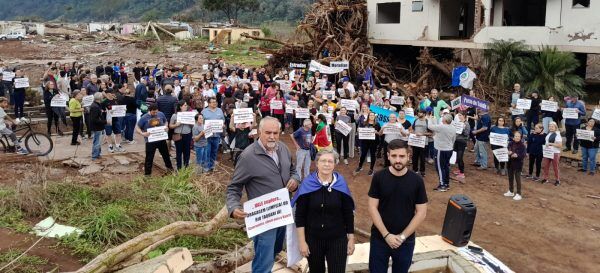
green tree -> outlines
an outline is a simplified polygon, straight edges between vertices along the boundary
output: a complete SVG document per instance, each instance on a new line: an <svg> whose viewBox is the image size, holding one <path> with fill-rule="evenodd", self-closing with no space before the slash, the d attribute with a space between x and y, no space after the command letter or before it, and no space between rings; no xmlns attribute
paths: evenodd
<svg viewBox="0 0 600 273"><path fill-rule="evenodd" d="M487 70L485 75L488 83L493 84L502 89L503 89L523 80L524 76L524 69L526 62L529 57L530 52L527 46L521 42L519 42L512 40L507 41L503 40L497 40L487 45L487 49L484 50L484 59L486 63Z"/></svg>
<svg viewBox="0 0 600 273"><path fill-rule="evenodd" d="M233 20L236 22L241 11L252 11L257 9L259 5L258 0L203 0L203 7L210 11L219 11L223 12L230 22Z"/></svg>
<svg viewBox="0 0 600 273"><path fill-rule="evenodd" d="M581 65L575 56L572 52L565 52L559 51L554 47L544 46L540 52L527 60L525 67L526 79L524 85L527 90L535 90L539 92L542 97L546 98L550 96L554 96L558 98L576 94L580 96L584 95L583 88L584 80L573 72Z"/></svg>

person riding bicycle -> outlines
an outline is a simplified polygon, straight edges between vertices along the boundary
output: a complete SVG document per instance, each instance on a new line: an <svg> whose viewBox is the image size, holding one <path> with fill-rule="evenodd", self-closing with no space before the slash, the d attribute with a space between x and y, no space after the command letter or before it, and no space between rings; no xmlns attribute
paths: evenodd
<svg viewBox="0 0 600 273"><path fill-rule="evenodd" d="M16 148L17 154L28 154L28 150L20 146L19 142L15 133L10 129L13 125L17 125L19 122L18 120L14 120L5 113L4 109L8 107L8 100L4 97L0 97L0 135L8 136L14 144Z"/></svg>

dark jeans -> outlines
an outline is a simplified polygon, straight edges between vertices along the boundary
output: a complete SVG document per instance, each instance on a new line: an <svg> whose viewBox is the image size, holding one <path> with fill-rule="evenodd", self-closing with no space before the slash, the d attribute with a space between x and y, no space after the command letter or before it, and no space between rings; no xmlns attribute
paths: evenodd
<svg viewBox="0 0 600 273"><path fill-rule="evenodd" d="M452 157L453 151L444 151L438 150L436 156L436 169L438 173L439 179L439 185L442 186L449 186L450 164L450 158Z"/></svg>
<svg viewBox="0 0 600 273"><path fill-rule="evenodd" d="M176 153L176 159L177 169L181 169L184 165L186 168L189 164L190 157L191 147L192 134L190 133L188 134L181 134L181 138L179 141L175 141Z"/></svg>
<svg viewBox="0 0 600 273"><path fill-rule="evenodd" d="M566 131L566 141L565 145L566 149L571 150L571 147L573 147L573 150L578 150L579 146L579 144L576 135L576 129L578 129L580 125L565 125Z"/></svg>
<svg viewBox="0 0 600 273"><path fill-rule="evenodd" d="M124 133L124 138L127 140L132 141L134 136L134 134L137 118L136 114L127 113L125 117L124 116L123 124L125 128Z"/></svg>
<svg viewBox="0 0 600 273"><path fill-rule="evenodd" d="M376 157L376 152L378 144L378 140L361 140L361 154L359 164L359 168L362 168L362 166L367 156L368 151L370 154L371 159L370 166L370 170L373 170L377 158Z"/></svg>
<svg viewBox="0 0 600 273"><path fill-rule="evenodd" d="M505 169L506 167L506 162L499 162L495 156L496 155L493 155L494 165L496 169ZM502 146L492 145L491 146L492 151L498 149L503 148Z"/></svg>
<svg viewBox="0 0 600 273"><path fill-rule="evenodd" d="M345 136L339 132L335 131L336 146L337 152L340 156L341 154L341 149L343 146L344 153L343 157L344 159L348 159L349 155L349 136Z"/></svg>
<svg viewBox="0 0 600 273"><path fill-rule="evenodd" d="M509 190L510 192L514 192L514 183L516 180L516 192L517 194L521 194L521 179L522 165L517 166L509 166L508 170L509 186ZM518 164L511 164L513 165L517 165Z"/></svg>
<svg viewBox="0 0 600 273"><path fill-rule="evenodd" d="M52 130L52 124L54 120L57 132L59 129L59 124L58 117L54 112L50 106L48 105L49 106L45 106L45 110L47 118L47 130L49 135L51 134Z"/></svg>
<svg viewBox="0 0 600 273"><path fill-rule="evenodd" d="M463 157L464 159L464 153L467 146L467 142L462 140L456 140L454 144L454 150L457 154L457 156L456 161L460 172L464 174L464 162Z"/></svg>
<svg viewBox="0 0 600 273"><path fill-rule="evenodd" d="M540 177L541 167L542 162L543 158L543 154L535 155L529 154L529 170L528 174L531 175L533 174L533 169L535 164L535 177Z"/></svg>
<svg viewBox="0 0 600 273"><path fill-rule="evenodd" d="M390 256L392 260L392 273L407 273L412 263L412 259L415 245L414 239L404 242L398 249L392 249L386 242L379 238L371 237L370 243L369 264L369 271L372 273L384 273L388 272L389 262Z"/></svg>
<svg viewBox="0 0 600 273"><path fill-rule="evenodd" d="M16 118L20 118L24 116L23 111L24 113L25 93L24 91L15 91L13 95L14 97L14 111Z"/></svg>
<svg viewBox="0 0 600 273"><path fill-rule="evenodd" d="M423 147L425 148L415 147L413 145L412 150L412 161L413 171L418 172L425 173L425 163L427 151L427 146Z"/></svg>
<svg viewBox="0 0 600 273"><path fill-rule="evenodd" d="M539 112L537 111L530 111L532 110L528 111L526 116L527 122L526 127L529 133L530 131L531 133L532 124L535 125L539 123Z"/></svg>
<svg viewBox="0 0 600 273"><path fill-rule="evenodd" d="M76 144L77 142L78 136L81 129L81 125L82 117L71 117L71 118L73 125L72 137L71 144Z"/></svg>
<svg viewBox="0 0 600 273"><path fill-rule="evenodd" d="M311 273L323 273L327 272L332 273L344 273L346 268L347 252L347 246L348 244L346 236L334 239L320 239L307 236L307 243L310 250L310 254L307 259L309 267ZM327 261L327 271L325 268L325 261Z"/></svg>
<svg viewBox="0 0 600 273"><path fill-rule="evenodd" d="M151 175L152 171L154 156L157 149L158 149L164 161L166 168L172 171L173 167L169 155L169 151L166 140L154 142L147 142L145 145L146 152L144 169L145 175Z"/></svg>

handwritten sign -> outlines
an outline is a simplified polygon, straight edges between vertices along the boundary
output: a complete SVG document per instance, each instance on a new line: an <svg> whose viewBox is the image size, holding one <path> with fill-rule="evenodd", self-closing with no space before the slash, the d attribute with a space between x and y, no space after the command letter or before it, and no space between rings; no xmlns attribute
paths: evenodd
<svg viewBox="0 0 600 273"><path fill-rule="evenodd" d="M30 86L29 83L29 79L27 78L15 78L14 81L14 88L28 88Z"/></svg>
<svg viewBox="0 0 600 273"><path fill-rule="evenodd" d="M322 98L328 100L333 100L335 97L335 91L331 90L326 90L322 91Z"/></svg>
<svg viewBox="0 0 600 273"><path fill-rule="evenodd" d="M404 96L400 96L392 95L390 99L390 104L397 105L404 105L405 101L405 100Z"/></svg>
<svg viewBox="0 0 600 273"><path fill-rule="evenodd" d="M335 125L335 129L339 132L345 136L346 136L350 133L352 129L350 125L341 120L338 120Z"/></svg>
<svg viewBox="0 0 600 273"><path fill-rule="evenodd" d="M361 140L375 140L376 138L376 133L374 128L358 128L359 138Z"/></svg>
<svg viewBox="0 0 600 273"><path fill-rule="evenodd" d="M513 108L511 110L511 115L514 116L524 115L525 113L523 109Z"/></svg>
<svg viewBox="0 0 600 273"><path fill-rule="evenodd" d="M272 229L294 223L294 219L292 209L290 203L288 190L285 188L266 194L243 203L243 208L247 215L245 218L246 229L248 237L251 238L264 232Z"/></svg>
<svg viewBox="0 0 600 273"><path fill-rule="evenodd" d="M115 118L121 117L125 117L126 113L126 105L113 105L111 108L111 116Z"/></svg>
<svg viewBox="0 0 600 273"><path fill-rule="evenodd" d="M333 68L344 69L349 69L349 61L331 61L329 67Z"/></svg>
<svg viewBox="0 0 600 273"><path fill-rule="evenodd" d="M283 101L279 100L274 100L273 98L270 103L270 108L273 110L279 110L283 109Z"/></svg>
<svg viewBox="0 0 600 273"><path fill-rule="evenodd" d="M244 93L242 101L245 102L249 102L250 100L250 94L248 93Z"/></svg>
<svg viewBox="0 0 600 273"><path fill-rule="evenodd" d="M205 126L204 129L205 138L209 138L213 136L214 134L212 128L210 127Z"/></svg>
<svg viewBox="0 0 600 273"><path fill-rule="evenodd" d="M222 133L223 131L224 120L206 120L205 123L205 127L211 128L212 132L215 133Z"/></svg>
<svg viewBox="0 0 600 273"><path fill-rule="evenodd" d="M459 97L451 101L451 109L454 110L459 107L461 106L461 97Z"/></svg>
<svg viewBox="0 0 600 273"><path fill-rule="evenodd" d="M400 126L402 126L398 123L394 124L387 123L383 128L383 133L387 135L388 134L394 134L398 135L401 134L401 130Z"/></svg>
<svg viewBox="0 0 600 273"><path fill-rule="evenodd" d="M359 106L357 101L355 100L346 99L342 99L340 103L343 108L344 106L347 110L352 111L356 111L356 110L358 107Z"/></svg>
<svg viewBox="0 0 600 273"><path fill-rule="evenodd" d="M309 109L305 108L299 108L295 109L295 118L302 119L304 119L309 118L310 114L309 113Z"/></svg>
<svg viewBox="0 0 600 273"><path fill-rule="evenodd" d="M576 129L576 135L578 140L583 140L594 141L594 131L581 129Z"/></svg>
<svg viewBox="0 0 600 273"><path fill-rule="evenodd" d="M415 116L414 109L412 108L406 108L402 109L404 110L406 116L410 116L413 117Z"/></svg>
<svg viewBox="0 0 600 273"><path fill-rule="evenodd" d="M88 107L92 105L90 104L92 104L94 100L94 96L92 95L88 95L90 96L84 96L82 99L82 106L84 107Z"/></svg>
<svg viewBox="0 0 600 273"><path fill-rule="evenodd" d="M554 147L548 145L544 145L543 148L543 157L545 158L554 159L554 155L556 151L555 151Z"/></svg>
<svg viewBox="0 0 600 273"><path fill-rule="evenodd" d="M176 121L179 123L183 124L194 125L195 123L195 117L197 113L198 112L178 112L177 114Z"/></svg>
<svg viewBox="0 0 600 273"><path fill-rule="evenodd" d="M408 145L410 146L423 148L426 146L427 142L427 137L425 136L418 136L415 134L410 134L408 140Z"/></svg>
<svg viewBox="0 0 600 273"><path fill-rule="evenodd" d="M493 150L493 153L496 158L499 162L508 162L509 158L508 153L508 149L506 148L499 148L501 149L497 149Z"/></svg>
<svg viewBox="0 0 600 273"><path fill-rule="evenodd" d="M251 82L250 84L253 90L255 91L259 90L260 82Z"/></svg>
<svg viewBox="0 0 600 273"><path fill-rule="evenodd" d="M562 115L564 119L578 119L578 109L576 108L564 108L563 111Z"/></svg>
<svg viewBox="0 0 600 273"><path fill-rule="evenodd" d="M491 132L489 136L490 140L490 144L499 146L506 147L508 146L508 135L504 134L492 133Z"/></svg>
<svg viewBox="0 0 600 273"><path fill-rule="evenodd" d="M298 101L293 101L291 100L286 102L286 105L285 109L287 114L293 114L295 109L298 108Z"/></svg>
<svg viewBox="0 0 600 273"><path fill-rule="evenodd" d="M522 109L527 110L531 108L531 103L533 102L529 99L518 99L517 101L516 108L518 109Z"/></svg>
<svg viewBox="0 0 600 273"><path fill-rule="evenodd" d="M53 97L51 101L51 107L67 107L67 103L69 99L70 98L66 95L62 94L58 94Z"/></svg>
<svg viewBox="0 0 600 273"><path fill-rule="evenodd" d="M155 142L168 139L168 133L166 128L168 128L165 126L160 126L156 127L149 128L148 127L147 132L151 134L148 137L148 142Z"/></svg>
<svg viewBox="0 0 600 273"><path fill-rule="evenodd" d="M542 100L541 105L540 103L541 109L542 111L555 112L559 111L558 110L558 102L551 101L547 100Z"/></svg>
<svg viewBox="0 0 600 273"><path fill-rule="evenodd" d="M600 121L600 109L595 109L592 115L592 118L597 120Z"/></svg>
<svg viewBox="0 0 600 273"><path fill-rule="evenodd" d="M234 123L237 124L249 122L253 122L254 121L254 117L252 108L242 108L240 109L235 109L233 110L234 118Z"/></svg>
<svg viewBox="0 0 600 273"><path fill-rule="evenodd" d="M458 134L462 134L465 126L465 123L458 121L454 121L450 124L456 129L456 133Z"/></svg>
<svg viewBox="0 0 600 273"><path fill-rule="evenodd" d="M4 81L11 82L15 76L15 73L13 72L7 71L3 71L2 74L3 74L3 78L2 80Z"/></svg>

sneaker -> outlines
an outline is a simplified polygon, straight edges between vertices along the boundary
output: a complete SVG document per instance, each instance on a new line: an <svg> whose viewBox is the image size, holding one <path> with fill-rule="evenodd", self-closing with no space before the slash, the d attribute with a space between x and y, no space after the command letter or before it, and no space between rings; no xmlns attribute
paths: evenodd
<svg viewBox="0 0 600 273"><path fill-rule="evenodd" d="M554 184L555 186L559 186L560 185L560 181L558 180L556 180Z"/></svg>
<svg viewBox="0 0 600 273"><path fill-rule="evenodd" d="M572 154L577 154L578 152L578 150L574 150L573 149Z"/></svg>
<svg viewBox="0 0 600 273"><path fill-rule="evenodd" d="M116 147L116 151L119 152L126 152L126 151L121 145L117 145Z"/></svg>
<svg viewBox="0 0 600 273"><path fill-rule="evenodd" d="M425 172L420 172L420 174L424 179L425 175Z"/></svg>
<svg viewBox="0 0 600 273"><path fill-rule="evenodd" d="M529 175L525 175L525 178L528 179L533 179L533 177L530 173Z"/></svg>
<svg viewBox="0 0 600 273"><path fill-rule="evenodd" d="M507 174L507 170L505 169L501 169L500 175L501 173L502 176L506 176Z"/></svg>
<svg viewBox="0 0 600 273"><path fill-rule="evenodd" d="M368 173L369 176L373 176L374 172L371 168Z"/></svg>
<svg viewBox="0 0 600 273"><path fill-rule="evenodd" d="M595 172L589 172L588 175L593 176L595 175Z"/></svg>
<svg viewBox="0 0 600 273"><path fill-rule="evenodd" d="M538 177L533 177L532 180L535 182L537 182L541 179Z"/></svg>
<svg viewBox="0 0 600 273"><path fill-rule="evenodd" d="M474 149L470 149L469 152L474 153L476 151Z"/></svg>
<svg viewBox="0 0 600 273"><path fill-rule="evenodd" d="M86 136L82 136L82 140L83 139L85 140L89 138Z"/></svg>
<svg viewBox="0 0 600 273"><path fill-rule="evenodd" d="M343 161L345 165L348 165L349 164L348 159L344 159L344 161Z"/></svg>
<svg viewBox="0 0 600 273"><path fill-rule="evenodd" d="M132 145L136 144L136 141L135 140L130 140L132 141L128 141L129 146L130 145Z"/></svg>
<svg viewBox="0 0 600 273"><path fill-rule="evenodd" d="M461 173L460 170L454 170L453 173L455 175L459 175Z"/></svg>
<svg viewBox="0 0 600 273"><path fill-rule="evenodd" d="M539 182L542 184L544 184L548 182L548 180L547 179L543 179Z"/></svg>
<svg viewBox="0 0 600 273"><path fill-rule="evenodd" d="M109 145L108 147L108 151L111 153L114 153L114 149L113 145Z"/></svg>
<svg viewBox="0 0 600 273"><path fill-rule="evenodd" d="M464 173L460 173L456 175L456 178L459 179L464 179L465 177Z"/></svg>
<svg viewBox="0 0 600 273"><path fill-rule="evenodd" d="M356 174L360 172L361 170L362 172L362 167L357 167L359 168L355 169L354 174Z"/></svg>
<svg viewBox="0 0 600 273"><path fill-rule="evenodd" d="M429 164L433 164L434 160L432 159L428 159L427 162Z"/></svg>
<svg viewBox="0 0 600 273"><path fill-rule="evenodd" d="M75 143L71 143L70 145L75 146L82 144L79 142L73 142Z"/></svg>
<svg viewBox="0 0 600 273"><path fill-rule="evenodd" d="M478 167L482 166L477 162L473 162L475 163L471 164L471 166Z"/></svg>
<svg viewBox="0 0 600 273"><path fill-rule="evenodd" d="M449 188L448 186L441 186L439 190L438 191L442 192L446 192L450 189Z"/></svg>
<svg viewBox="0 0 600 273"><path fill-rule="evenodd" d="M30 152L26 149L21 147L22 148L19 148L16 152L17 154L24 155L28 154Z"/></svg>
<svg viewBox="0 0 600 273"><path fill-rule="evenodd" d="M128 144L129 142L129 140L123 139L122 141L121 139L121 144Z"/></svg>
<svg viewBox="0 0 600 273"><path fill-rule="evenodd" d="M496 174L500 175L501 174L501 170L498 168L495 169Z"/></svg>
<svg viewBox="0 0 600 273"><path fill-rule="evenodd" d="M508 192L504 193L504 196L507 197L512 197L516 195L512 192L510 191L506 191Z"/></svg>
<svg viewBox="0 0 600 273"><path fill-rule="evenodd" d="M520 194L515 194L513 198L513 200L518 201L520 201L522 198Z"/></svg>
<svg viewBox="0 0 600 273"><path fill-rule="evenodd" d="M572 150L570 148L566 148L562 150L564 151L562 152L567 152Z"/></svg>

